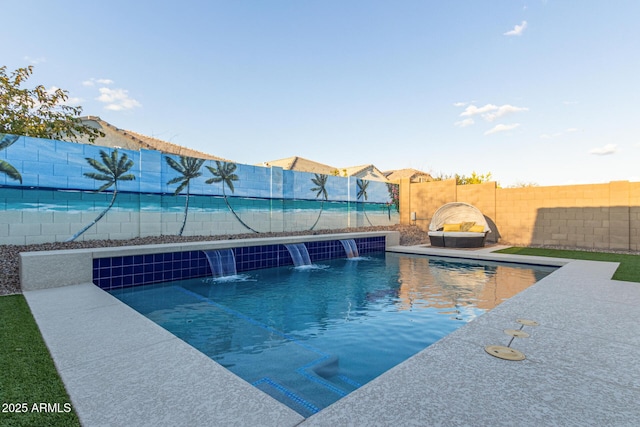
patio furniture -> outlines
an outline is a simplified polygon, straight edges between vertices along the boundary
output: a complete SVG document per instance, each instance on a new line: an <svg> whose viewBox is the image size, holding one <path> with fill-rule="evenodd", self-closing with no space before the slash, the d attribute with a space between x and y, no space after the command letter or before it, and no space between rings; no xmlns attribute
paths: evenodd
<svg viewBox="0 0 640 427"><path fill-rule="evenodd" d="M459 202L454 202L443 205L435 212L430 224L428 233L430 240L431 246L440 247L463 248L475 248L484 246L487 233L491 232L488 224L484 216L480 210L470 204Z"/></svg>

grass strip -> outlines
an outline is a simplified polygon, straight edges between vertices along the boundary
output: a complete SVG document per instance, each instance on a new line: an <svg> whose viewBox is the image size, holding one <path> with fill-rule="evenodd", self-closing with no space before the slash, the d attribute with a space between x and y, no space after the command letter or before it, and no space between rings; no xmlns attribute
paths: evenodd
<svg viewBox="0 0 640 427"><path fill-rule="evenodd" d="M71 402L26 301L23 295L0 296L0 426L45 426L58 427L81 426L77 416L72 407Z"/></svg>
<svg viewBox="0 0 640 427"><path fill-rule="evenodd" d="M497 253L562 258L586 260L593 261L616 262L621 263L612 278L614 280L636 282L640 282L640 255L623 254L602 252L593 252L574 250L548 249L542 248L513 247L495 251Z"/></svg>

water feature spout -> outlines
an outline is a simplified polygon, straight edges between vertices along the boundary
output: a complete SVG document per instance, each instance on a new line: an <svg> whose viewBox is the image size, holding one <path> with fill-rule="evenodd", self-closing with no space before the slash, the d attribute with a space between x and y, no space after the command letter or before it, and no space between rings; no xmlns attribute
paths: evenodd
<svg viewBox="0 0 640 427"><path fill-rule="evenodd" d="M219 277L233 276L237 275L236 263L233 249L221 249L219 250L203 251L208 259L212 273L212 277L216 278Z"/></svg>
<svg viewBox="0 0 640 427"><path fill-rule="evenodd" d="M285 246L289 252L292 258L295 267L303 266L308 265L312 265L309 255L308 251L304 243L297 243L293 244L285 244Z"/></svg>
<svg viewBox="0 0 640 427"><path fill-rule="evenodd" d="M348 259L349 258L359 257L359 254L357 246L354 239L347 239L345 240L340 240L340 241L344 248Z"/></svg>

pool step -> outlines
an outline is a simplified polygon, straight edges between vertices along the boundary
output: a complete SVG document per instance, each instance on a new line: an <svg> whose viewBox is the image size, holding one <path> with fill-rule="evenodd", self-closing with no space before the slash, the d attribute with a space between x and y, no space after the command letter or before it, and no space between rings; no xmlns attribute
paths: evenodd
<svg viewBox="0 0 640 427"><path fill-rule="evenodd" d="M306 418L320 411L320 408L319 408L285 387L269 378L270 377L265 377L253 383L252 385L273 397L277 400L293 409Z"/></svg>
<svg viewBox="0 0 640 427"><path fill-rule="evenodd" d="M305 417L309 417L325 407L340 399L359 387L359 383L339 373L339 361L337 356L324 356L294 371L297 375L275 378L266 376L252 383L256 387L273 397L282 403L292 408Z"/></svg>

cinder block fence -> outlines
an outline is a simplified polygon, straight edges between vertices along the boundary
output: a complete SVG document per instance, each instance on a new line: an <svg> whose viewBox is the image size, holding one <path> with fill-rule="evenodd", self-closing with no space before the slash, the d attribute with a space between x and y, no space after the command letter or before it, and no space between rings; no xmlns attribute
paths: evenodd
<svg viewBox="0 0 640 427"><path fill-rule="evenodd" d="M607 250L640 250L640 182L617 181L604 184L511 188L498 188L495 182L460 186L453 180L413 183L406 179L400 184L400 224L412 224L426 230L436 209L445 203L457 201L469 203L479 208L488 219L493 229L487 240L519 245L548 245ZM410 214L415 213L415 222Z"/></svg>

